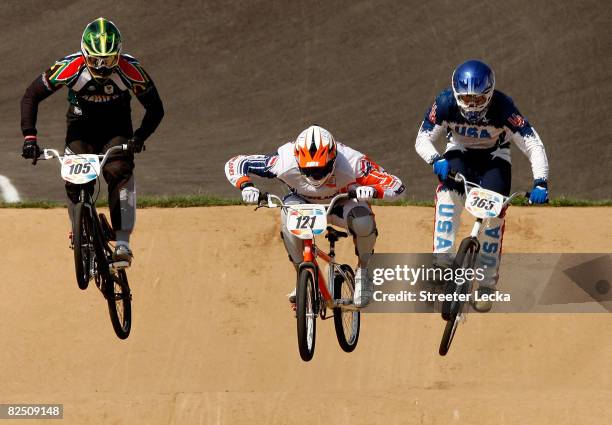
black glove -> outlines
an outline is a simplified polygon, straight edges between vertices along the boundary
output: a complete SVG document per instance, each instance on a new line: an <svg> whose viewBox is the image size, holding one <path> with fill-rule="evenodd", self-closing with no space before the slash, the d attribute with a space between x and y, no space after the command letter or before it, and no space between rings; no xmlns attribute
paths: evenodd
<svg viewBox="0 0 612 425"><path fill-rule="evenodd" d="M22 157L29 159L35 159L39 157L42 152L38 146L36 136L26 136L23 146L22 151Z"/></svg>
<svg viewBox="0 0 612 425"><path fill-rule="evenodd" d="M144 140L137 136L133 136L128 142L128 146L131 151L135 153L139 153L144 150L146 150L145 146L144 145Z"/></svg>

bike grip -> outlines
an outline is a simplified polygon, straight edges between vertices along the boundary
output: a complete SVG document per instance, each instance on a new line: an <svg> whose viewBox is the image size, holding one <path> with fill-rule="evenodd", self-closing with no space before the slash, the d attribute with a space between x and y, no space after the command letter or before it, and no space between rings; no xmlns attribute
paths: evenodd
<svg viewBox="0 0 612 425"><path fill-rule="evenodd" d="M350 188L347 193L350 200L351 199L355 199L357 197L357 193L355 188Z"/></svg>

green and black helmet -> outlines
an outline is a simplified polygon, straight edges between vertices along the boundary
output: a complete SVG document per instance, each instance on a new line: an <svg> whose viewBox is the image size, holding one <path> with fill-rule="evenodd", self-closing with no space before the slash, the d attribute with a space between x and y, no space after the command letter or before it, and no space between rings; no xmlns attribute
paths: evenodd
<svg viewBox="0 0 612 425"><path fill-rule="evenodd" d="M106 78L110 76L113 68L118 65L122 46L122 38L118 28L110 21L104 18L100 17L87 25L83 33L81 43L81 49L91 74L96 78Z"/></svg>

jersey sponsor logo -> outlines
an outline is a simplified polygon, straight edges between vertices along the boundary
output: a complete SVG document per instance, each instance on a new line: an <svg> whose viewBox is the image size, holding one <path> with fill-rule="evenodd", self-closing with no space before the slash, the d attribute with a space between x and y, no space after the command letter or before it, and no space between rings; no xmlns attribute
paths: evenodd
<svg viewBox="0 0 612 425"><path fill-rule="evenodd" d="M267 167L272 168L276 163L278 159L278 156L275 155L275 156L270 157L267 162Z"/></svg>
<svg viewBox="0 0 612 425"><path fill-rule="evenodd" d="M525 122L524 118L520 115L516 113L514 113L508 118L508 122L512 125L517 128L521 128L525 126Z"/></svg>
<svg viewBox="0 0 612 425"><path fill-rule="evenodd" d="M104 88L104 92L107 94L113 94L114 90L114 87L111 85L105 85Z"/></svg>
<svg viewBox="0 0 612 425"><path fill-rule="evenodd" d="M360 161L360 170L361 176L365 176L369 175L372 169L372 165L370 161L367 157L363 157Z"/></svg>
<svg viewBox="0 0 612 425"><path fill-rule="evenodd" d="M335 188L336 186L336 178L333 174L332 176L330 176L324 186L327 187L331 188Z"/></svg>
<svg viewBox="0 0 612 425"><path fill-rule="evenodd" d="M42 78L41 76L44 85L49 91L53 91L53 89L50 84L48 80L46 75L44 74L42 74Z"/></svg>
<svg viewBox="0 0 612 425"><path fill-rule="evenodd" d="M431 108L430 112L428 116L429 121L434 124L436 123L436 115L437 109L437 105L434 101L434 103Z"/></svg>
<svg viewBox="0 0 612 425"><path fill-rule="evenodd" d="M234 176L235 174L235 168L234 163L238 157L235 157L231 159L230 160L228 163L228 173L230 176Z"/></svg>
<svg viewBox="0 0 612 425"><path fill-rule="evenodd" d="M477 127L459 126L458 124L455 128L455 133L462 136L474 138L491 138L491 136L487 129L484 128L479 130Z"/></svg>
<svg viewBox="0 0 612 425"><path fill-rule="evenodd" d="M112 95L99 95L95 94L97 95L83 95L80 97L86 101L96 103L103 103L112 101L119 98L120 96L116 94Z"/></svg>

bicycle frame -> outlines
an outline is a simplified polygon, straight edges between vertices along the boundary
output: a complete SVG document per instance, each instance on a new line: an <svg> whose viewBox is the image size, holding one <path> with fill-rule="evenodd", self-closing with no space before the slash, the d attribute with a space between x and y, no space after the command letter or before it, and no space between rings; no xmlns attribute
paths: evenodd
<svg viewBox="0 0 612 425"><path fill-rule="evenodd" d="M329 253L322 250L316 245L315 236L311 233L312 238L304 239L303 261L298 267L298 272L307 267L315 269L316 273L315 277L319 291L325 303L325 307L330 308L339 307L345 309L354 309L349 304L338 299L334 299L333 289L332 285L336 274L339 274L346 278L346 273L341 269L340 264L335 262L335 243L338 239L330 240L330 249ZM296 204L285 204L280 197L270 194L265 194L268 200L267 207L272 208L280 207L286 211L292 208ZM327 217L338 200L351 198L351 194L338 194L325 206ZM328 275L326 280L317 261L318 258L329 264Z"/></svg>
<svg viewBox="0 0 612 425"><path fill-rule="evenodd" d="M84 186L90 183L80 184L81 187L79 195L79 201L84 203L84 207L88 209L97 234L100 239L100 244L105 245L105 239L102 237L103 233L102 225L99 219L95 203L90 194L86 191ZM61 155L58 150L46 148L42 150L41 157L36 159L47 160L57 158L61 166L66 156L80 156L77 154ZM110 154L117 151L128 151L128 145L126 144L110 147L105 154L97 154L100 161L100 171L102 170L108 159ZM108 263L109 268L116 269L124 268L124 262L111 262ZM100 249L102 254L107 247L101 245ZM96 182L100 176L97 175L96 179L91 181Z"/></svg>

